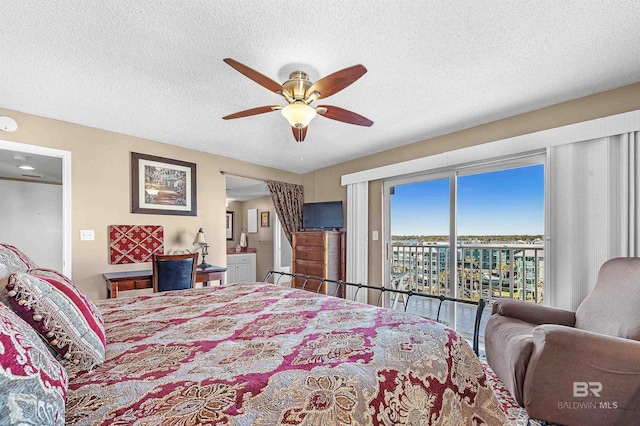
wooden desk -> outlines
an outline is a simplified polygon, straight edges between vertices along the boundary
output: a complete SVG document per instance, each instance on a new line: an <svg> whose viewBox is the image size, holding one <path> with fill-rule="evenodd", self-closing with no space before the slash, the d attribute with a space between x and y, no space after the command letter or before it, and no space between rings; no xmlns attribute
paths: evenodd
<svg viewBox="0 0 640 426"><path fill-rule="evenodd" d="M153 288L152 281L152 269L144 270L121 272L102 273L106 282L108 298L117 298L119 291L139 289ZM202 282L204 286L208 286L208 281L219 281L220 285L224 285L225 277L226 267L214 266L203 269L197 269L196 274L196 282Z"/></svg>

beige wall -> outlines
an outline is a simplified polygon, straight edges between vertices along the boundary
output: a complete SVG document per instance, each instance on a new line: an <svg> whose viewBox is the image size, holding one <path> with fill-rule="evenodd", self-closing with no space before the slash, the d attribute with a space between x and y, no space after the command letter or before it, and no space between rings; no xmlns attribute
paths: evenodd
<svg viewBox="0 0 640 426"><path fill-rule="evenodd" d="M304 175L302 183L305 191L305 201L309 195L313 201L342 200L346 202L346 188L339 185L341 175L428 156L520 135L640 109L640 82L624 87L563 103L498 121L414 143L398 148L319 170ZM369 230L382 230L382 181L373 181L369 187ZM378 241L369 241L369 282L374 285L379 285L382 281L382 257L383 251L382 238Z"/></svg>
<svg viewBox="0 0 640 426"><path fill-rule="evenodd" d="M104 298L106 294L101 272L148 268L149 264L127 265L109 265L107 257L107 227L112 224L159 224L164 226L168 249L189 248L198 227L204 227L211 247L208 262L215 264L226 264L225 207L225 178L218 172L223 169L253 176L303 184L306 202L346 199L346 189L340 185L340 177L345 174L547 129L615 114L640 109L640 82L628 86L476 127L415 143L303 175L298 175L235 160L128 136L2 109L0 115L9 115L19 123L19 129L14 133L5 133L1 136L7 140L72 151L72 208L73 280L93 298ZM198 217L193 217L130 214L129 151L156 155L197 163L198 169ZM382 182L371 182L369 197L369 230L382 230ZM382 282L382 240L369 243L369 281L374 285ZM79 229L95 229L97 240L88 242L79 240Z"/></svg>
<svg viewBox="0 0 640 426"><path fill-rule="evenodd" d="M101 273L150 268L150 263L129 265L108 265L108 225L119 224L150 224L163 225L165 230L166 250L193 248L192 243L198 228L203 227L210 246L208 263L226 265L225 204L225 177L218 172L222 170L300 184L302 176L244 162L129 136L3 109L0 109L0 115L8 115L17 121L19 128L15 133L4 133L0 136L6 140L66 150L72 152L72 244L73 280L93 299L106 298L106 288ZM131 151L197 163L197 175L198 215L194 217L181 216L130 214L130 155ZM95 241L79 241L80 229L95 229Z"/></svg>

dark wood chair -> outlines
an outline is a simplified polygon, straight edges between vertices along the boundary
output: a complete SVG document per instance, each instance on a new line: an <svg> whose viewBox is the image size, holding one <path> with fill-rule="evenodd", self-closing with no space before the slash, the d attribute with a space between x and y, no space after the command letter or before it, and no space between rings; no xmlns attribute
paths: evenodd
<svg viewBox="0 0 640 426"><path fill-rule="evenodd" d="M165 255L159 255L155 254L152 261L153 267L152 283L154 292L160 292L194 288L196 276L196 270L198 253L191 253L189 254Z"/></svg>

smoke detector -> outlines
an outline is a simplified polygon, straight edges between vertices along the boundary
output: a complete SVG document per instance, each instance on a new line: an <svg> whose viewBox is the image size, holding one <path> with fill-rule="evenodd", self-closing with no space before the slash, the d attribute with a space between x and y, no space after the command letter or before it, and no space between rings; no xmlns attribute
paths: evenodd
<svg viewBox="0 0 640 426"><path fill-rule="evenodd" d="M2 130L8 132L13 132L17 130L18 126L16 121L9 117L5 116L0 116L0 130Z"/></svg>

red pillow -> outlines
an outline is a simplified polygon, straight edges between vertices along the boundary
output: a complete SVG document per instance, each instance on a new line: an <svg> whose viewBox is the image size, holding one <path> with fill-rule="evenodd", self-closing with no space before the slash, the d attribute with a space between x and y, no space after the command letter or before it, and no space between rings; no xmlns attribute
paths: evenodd
<svg viewBox="0 0 640 426"><path fill-rule="evenodd" d="M84 369L89 369L104 362L106 340L102 318L94 314L95 308L91 302L72 284L63 279L44 276L38 276L25 273L16 273L11 275L6 286L10 304L16 313L47 339L55 351L62 355L64 359Z"/></svg>
<svg viewBox="0 0 640 426"><path fill-rule="evenodd" d="M82 303L91 311L90 315L96 318L99 323L101 328L104 328L104 322L101 314L94 303L85 295L83 291L79 288L65 275L53 269L41 268L34 269L27 270L27 274L45 278L52 278L70 287L76 293L78 298L82 299ZM103 330L102 334L104 334Z"/></svg>

